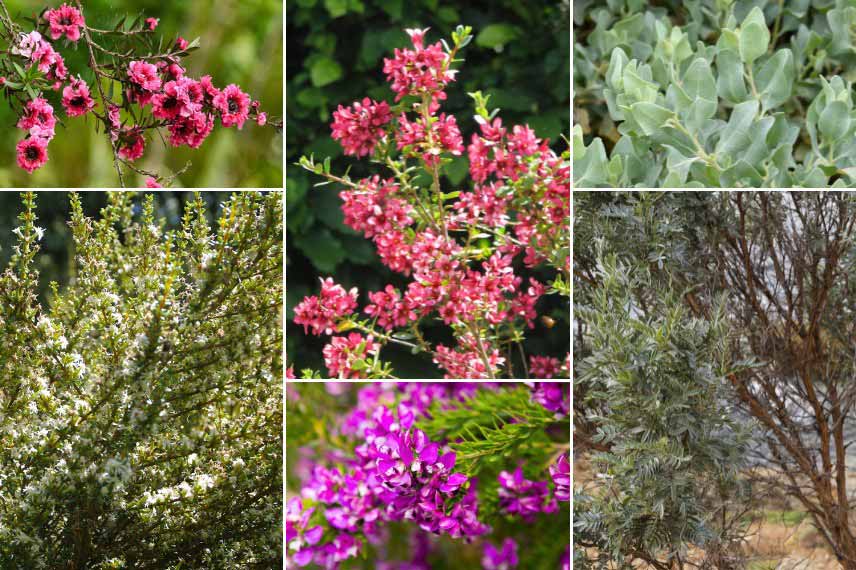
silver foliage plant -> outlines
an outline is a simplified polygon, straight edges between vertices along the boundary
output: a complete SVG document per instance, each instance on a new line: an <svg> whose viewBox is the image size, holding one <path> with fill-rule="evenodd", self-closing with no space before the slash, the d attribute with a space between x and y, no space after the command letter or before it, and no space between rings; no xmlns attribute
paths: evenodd
<svg viewBox="0 0 856 570"><path fill-rule="evenodd" d="M156 215L152 194L139 201L131 192L113 192L97 220L84 215L79 197L72 193L70 223L74 254L72 278L66 288L55 285L40 301L36 255L45 231L36 225L36 195L24 192L14 257L0 277L0 568L229 568L278 567L281 563L282 403L282 210L280 193L240 193L225 202L212 232L201 195L189 202L180 227L170 231Z"/></svg>
<svg viewBox="0 0 856 570"><path fill-rule="evenodd" d="M850 28L856 20L856 8L843 0L811 3L807 0L769 1L698 0L682 3L669 1L656 8L635 0L612 0L605 2L586 2L575 12L574 83L575 96L574 181L576 187L844 187L856 184L856 114L851 93L852 66L856 52Z"/></svg>

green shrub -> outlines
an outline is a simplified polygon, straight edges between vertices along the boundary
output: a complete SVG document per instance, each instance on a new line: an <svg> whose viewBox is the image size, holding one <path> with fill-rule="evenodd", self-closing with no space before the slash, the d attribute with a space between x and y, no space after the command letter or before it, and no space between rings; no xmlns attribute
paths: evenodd
<svg viewBox="0 0 856 570"><path fill-rule="evenodd" d="M851 94L851 69L856 53L851 28L856 19L856 8L845 1L766 1L698 0L691 2L666 2L654 8L636 0L613 0L602 3L585 2L582 10L576 10L574 58L575 123L574 136L575 186L580 187L807 187L852 186L856 181L856 112Z"/></svg>
<svg viewBox="0 0 856 570"><path fill-rule="evenodd" d="M63 289L54 284L46 302L38 302L35 261L44 230L36 225L34 193L24 193L15 253L0 282L0 568L224 568L277 567L282 563L281 524L282 444L281 381L282 211L280 194L238 193L224 204L214 232L208 226L206 204L201 197L188 204L180 228L169 232L154 214L154 196L148 195L140 208L132 193L112 192L98 220L84 216L79 195L71 195L71 227L74 249L72 279Z"/></svg>

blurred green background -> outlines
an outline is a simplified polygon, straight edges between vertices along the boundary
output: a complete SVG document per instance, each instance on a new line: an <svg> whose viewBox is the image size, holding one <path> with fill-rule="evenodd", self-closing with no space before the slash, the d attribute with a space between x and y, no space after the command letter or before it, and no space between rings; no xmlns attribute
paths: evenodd
<svg viewBox="0 0 856 570"><path fill-rule="evenodd" d="M311 188L317 180L294 164L302 154L333 158L333 170L342 172L351 165L351 177L359 178L371 174L366 162L343 156L340 145L330 137L331 112L366 96L391 102L394 98L382 74L383 57L391 57L394 48L412 45L403 29L431 27L425 42L448 39L457 24L472 25L475 40L459 54L466 61L458 66L457 81L451 84L442 110L457 116L466 144L474 131L472 100L465 93L478 90L491 95L488 107L500 107L503 124L529 123L540 137L549 138L558 152L568 147L559 137L570 132L570 4L568 0L505 0L483 1L411 0L287 0L286 118L287 304L287 357L298 373L304 366L323 370L322 348L327 340L309 336L291 322L294 307L305 295L317 292L320 275L331 275L346 287L359 286L364 306L367 291L379 290L388 282L400 287L407 282L381 265L370 242L343 225L337 187ZM564 358L569 348L568 306L543 300L539 307L559 322L551 331L539 323L527 341L527 349L538 354L550 354ZM431 378L440 374L427 358L396 352L393 347L384 352L403 378ZM463 156L447 168L444 187L453 187L467 180L468 161ZM451 343L444 326L427 331L429 338Z"/></svg>
<svg viewBox="0 0 856 570"><path fill-rule="evenodd" d="M85 0L83 4L87 21L92 27L111 28L126 14L132 20L141 12L161 20L157 32L170 39L180 35L190 41L200 36L200 48L182 62L191 77L210 74L218 88L233 83L240 85L272 117L281 118L283 105L282 57L283 53L282 0ZM173 148L156 137L147 141L146 154L136 162L141 169L168 175L183 168L189 160L193 163L172 185L188 187L257 187L280 188L282 184L282 135L272 126L260 127L249 120L242 129L217 127L199 149ZM0 187L118 187L118 181L112 162L112 155L107 137L95 133L92 117L67 119L49 146L49 162L30 176L15 164L15 146L23 135L14 126L17 119L5 101L0 106L0 151L6 158L0 161ZM58 0L5 0L13 17L26 30L28 25L21 17L36 15L44 6L55 7L62 3ZM82 45L66 47L56 43L70 70L85 70L85 49ZM145 178L131 172L126 178L127 187L142 186ZM52 93L47 96L59 115L63 115L57 94ZM80 73L91 84L92 74Z"/></svg>

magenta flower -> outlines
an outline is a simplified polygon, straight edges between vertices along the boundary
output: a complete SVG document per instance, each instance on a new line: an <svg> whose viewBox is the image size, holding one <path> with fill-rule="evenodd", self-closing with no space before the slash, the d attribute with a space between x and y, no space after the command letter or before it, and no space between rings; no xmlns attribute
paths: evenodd
<svg viewBox="0 0 856 570"><path fill-rule="evenodd" d="M312 561L314 550L312 546L317 544L322 539L323 529L320 525L307 529L308 522L315 509L311 508L304 511L302 501L298 496L289 500L287 504L285 530L288 549L294 551L293 559L298 566L305 566Z"/></svg>
<svg viewBox="0 0 856 570"><path fill-rule="evenodd" d="M499 494L499 508L509 514L519 516L528 522L532 521L538 513L552 513L558 510L556 500L550 497L549 490L546 482L534 482L524 478L522 468L518 467L512 475L503 470L498 477L500 483Z"/></svg>
<svg viewBox="0 0 856 570"><path fill-rule="evenodd" d="M517 544L511 537L504 539L501 550L497 550L491 543L485 543L482 560L482 566L483 570L511 570L517 567L518 562L517 549Z"/></svg>
<svg viewBox="0 0 856 570"><path fill-rule="evenodd" d="M558 415L567 415L570 410L569 384L556 382L536 382L532 383L526 383L532 387L532 401L538 403L548 410L554 412Z"/></svg>
<svg viewBox="0 0 856 570"><path fill-rule="evenodd" d="M554 465L549 466L549 472L554 483L555 487L555 497L558 501L562 501L566 502L570 501L570 466L569 455L561 454Z"/></svg>

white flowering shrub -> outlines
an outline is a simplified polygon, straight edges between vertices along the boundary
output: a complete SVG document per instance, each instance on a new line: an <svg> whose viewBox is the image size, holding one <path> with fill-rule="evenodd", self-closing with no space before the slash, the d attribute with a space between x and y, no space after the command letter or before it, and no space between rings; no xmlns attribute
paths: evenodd
<svg viewBox="0 0 856 570"><path fill-rule="evenodd" d="M34 261L43 232L36 224L34 193L23 193L17 246L8 268L0 276L0 568L170 568L272 568L281 566L282 412L282 210L280 193L239 193L223 204L215 230L210 229L202 197L188 203L180 228L169 231L155 215L153 195L139 201L132 192L113 192L97 220L84 215L78 195L71 195L71 225L74 252L71 282L61 290L55 283L40 302Z"/></svg>

